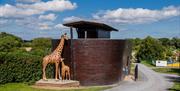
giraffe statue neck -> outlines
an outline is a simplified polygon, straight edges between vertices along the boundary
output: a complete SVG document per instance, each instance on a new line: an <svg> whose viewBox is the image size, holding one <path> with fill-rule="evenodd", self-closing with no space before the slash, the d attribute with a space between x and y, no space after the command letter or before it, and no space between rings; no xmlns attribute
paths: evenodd
<svg viewBox="0 0 180 91"><path fill-rule="evenodd" d="M63 49L64 43L64 38L62 37L60 42L56 49L55 48L54 53L59 53L57 54L61 55Z"/></svg>
<svg viewBox="0 0 180 91"><path fill-rule="evenodd" d="M62 67L64 67L65 66L64 61L60 61L62 62Z"/></svg>

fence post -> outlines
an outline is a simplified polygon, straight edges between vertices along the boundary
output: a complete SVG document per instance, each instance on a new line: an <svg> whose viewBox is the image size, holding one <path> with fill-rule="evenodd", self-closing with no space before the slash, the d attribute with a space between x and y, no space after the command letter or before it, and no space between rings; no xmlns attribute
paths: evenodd
<svg viewBox="0 0 180 91"><path fill-rule="evenodd" d="M137 81L138 77L138 64L136 64L135 68L135 72L134 77L135 75L135 81Z"/></svg>

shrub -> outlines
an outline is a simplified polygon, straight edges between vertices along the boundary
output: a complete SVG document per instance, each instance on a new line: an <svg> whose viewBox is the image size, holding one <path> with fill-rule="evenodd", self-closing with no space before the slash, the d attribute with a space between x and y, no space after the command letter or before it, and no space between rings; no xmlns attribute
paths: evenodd
<svg viewBox="0 0 180 91"><path fill-rule="evenodd" d="M40 56L36 56L28 53L16 52L0 52L0 84L11 82L34 82L42 78L42 57ZM54 66L48 64L46 72L48 78L52 78L54 75Z"/></svg>

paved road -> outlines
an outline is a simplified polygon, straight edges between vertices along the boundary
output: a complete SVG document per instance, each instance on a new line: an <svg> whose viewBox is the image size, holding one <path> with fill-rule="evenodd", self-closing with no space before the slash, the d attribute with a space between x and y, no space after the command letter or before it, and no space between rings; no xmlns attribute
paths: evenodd
<svg viewBox="0 0 180 91"><path fill-rule="evenodd" d="M167 75L162 75L159 73L154 72L154 71L147 67L142 64L138 64L139 74L141 78L141 80L135 82L133 81L126 81L120 82L118 86L104 91L167 91L168 88L172 87L173 83L174 82L172 82L164 76L166 76Z"/></svg>

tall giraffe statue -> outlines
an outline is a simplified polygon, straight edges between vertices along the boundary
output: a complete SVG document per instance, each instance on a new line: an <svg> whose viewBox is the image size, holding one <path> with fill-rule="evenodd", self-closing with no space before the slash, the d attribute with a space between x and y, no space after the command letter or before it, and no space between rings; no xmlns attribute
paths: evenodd
<svg viewBox="0 0 180 91"><path fill-rule="evenodd" d="M47 64L52 63L56 64L55 65L55 80L58 80L59 70L59 64L61 61L62 56L61 58L61 56L64 45L65 40L68 40L68 37L66 33L65 34L61 36L61 39L58 45L54 51L50 54L45 56L43 59L43 65L42 63L43 69L43 80L47 80L46 75L45 69L46 69Z"/></svg>

